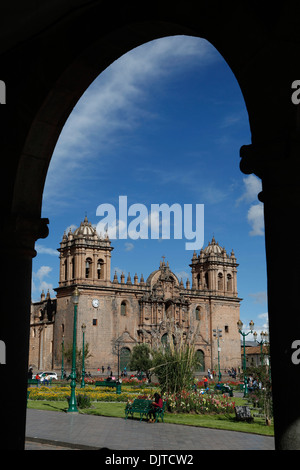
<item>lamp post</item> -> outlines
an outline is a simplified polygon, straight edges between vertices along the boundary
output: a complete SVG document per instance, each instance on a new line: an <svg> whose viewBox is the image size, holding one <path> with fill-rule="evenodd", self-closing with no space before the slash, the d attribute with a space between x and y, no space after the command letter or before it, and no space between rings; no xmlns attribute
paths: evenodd
<svg viewBox="0 0 300 470"><path fill-rule="evenodd" d="M222 337L222 329L219 329L217 326L217 329L213 329L213 336L217 338L218 354L218 381L219 383L221 379L220 362L220 353L219 338Z"/></svg>
<svg viewBox="0 0 300 470"><path fill-rule="evenodd" d="M238 332L242 335L243 339L243 363L244 383L244 397L248 396L247 378L246 375L246 361L245 342L245 337L251 333L253 333L254 324L255 323L251 320L249 324L250 330L248 333L246 333L242 331L243 325L242 321L240 319L237 323L238 328Z"/></svg>
<svg viewBox="0 0 300 470"><path fill-rule="evenodd" d="M84 362L85 358L84 349L84 338L86 327L85 323L84 325L83 323L81 327L82 331L83 338L82 345L82 375L81 388L84 388L85 386L85 366Z"/></svg>
<svg viewBox="0 0 300 470"><path fill-rule="evenodd" d="M77 285L72 296L72 301L74 305L74 313L73 332L73 336L72 359L72 370L70 375L71 381L70 388L71 386L71 394L69 404L68 412L78 412L75 392L76 384L76 338L77 330L76 332L77 324L77 311L79 299L79 293Z"/></svg>
<svg viewBox="0 0 300 470"><path fill-rule="evenodd" d="M63 380L64 376L64 334L62 337L62 358L61 373L61 380Z"/></svg>
<svg viewBox="0 0 300 470"><path fill-rule="evenodd" d="M261 363L261 365L263 365L264 359L263 348L263 344L268 343L268 333L263 331L260 333L261 339L261 341L257 341L257 332L254 332L253 334L255 341L259 344L260 344Z"/></svg>

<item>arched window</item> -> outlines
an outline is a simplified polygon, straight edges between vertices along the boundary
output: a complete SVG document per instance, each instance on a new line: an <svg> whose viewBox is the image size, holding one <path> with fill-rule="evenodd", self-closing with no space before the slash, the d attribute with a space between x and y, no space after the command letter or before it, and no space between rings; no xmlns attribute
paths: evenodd
<svg viewBox="0 0 300 470"><path fill-rule="evenodd" d="M231 274L228 274L227 277L227 291L232 291L232 278Z"/></svg>
<svg viewBox="0 0 300 470"><path fill-rule="evenodd" d="M200 273L198 273L197 276L197 289L200 290L201 286L201 280Z"/></svg>
<svg viewBox="0 0 300 470"><path fill-rule="evenodd" d="M75 261L74 256L71 260L71 265L72 279L76 278L75 277Z"/></svg>
<svg viewBox="0 0 300 470"><path fill-rule="evenodd" d="M207 271L205 274L205 278L206 288L209 289L208 275Z"/></svg>
<svg viewBox="0 0 300 470"><path fill-rule="evenodd" d="M90 278L92 275L92 262L91 258L87 258L86 261L86 265L85 276L86 278Z"/></svg>
<svg viewBox="0 0 300 470"><path fill-rule="evenodd" d="M101 259L99 259L97 263L97 279L104 279L104 261Z"/></svg>
<svg viewBox="0 0 300 470"><path fill-rule="evenodd" d="M168 300L165 304L165 310L166 316L168 320L172 320L171 319L173 315L173 305L171 300Z"/></svg>
<svg viewBox="0 0 300 470"><path fill-rule="evenodd" d="M166 333L161 337L161 341L162 345L167 346L169 343L169 337L168 333ZM174 345L176 345L175 338L174 334L173 336L172 334L172 340Z"/></svg>
<svg viewBox="0 0 300 470"><path fill-rule="evenodd" d="M196 349L197 366L196 370L200 372L204 372L205 370L205 359L204 352L202 350L198 349L197 351Z"/></svg>
<svg viewBox="0 0 300 470"><path fill-rule="evenodd" d="M65 259L64 264L64 272L65 282L68 278L68 272L67 259Z"/></svg>
<svg viewBox="0 0 300 470"><path fill-rule="evenodd" d="M201 310L199 306L197 306L195 310L195 319L198 321L200 321Z"/></svg>
<svg viewBox="0 0 300 470"><path fill-rule="evenodd" d="M127 305L126 301L122 301L121 304L121 314L122 316L126 316L127 314Z"/></svg>
<svg viewBox="0 0 300 470"><path fill-rule="evenodd" d="M223 275L224 274L220 273L218 275L218 290L223 290Z"/></svg>

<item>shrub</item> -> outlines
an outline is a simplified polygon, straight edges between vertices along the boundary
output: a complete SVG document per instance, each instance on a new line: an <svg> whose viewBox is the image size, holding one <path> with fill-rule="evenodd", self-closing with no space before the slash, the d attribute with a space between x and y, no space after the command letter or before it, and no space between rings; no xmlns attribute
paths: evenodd
<svg viewBox="0 0 300 470"><path fill-rule="evenodd" d="M86 395L78 394L76 398L77 398L77 404L78 408L82 409L86 408L90 408L91 406L91 402L90 397Z"/></svg>

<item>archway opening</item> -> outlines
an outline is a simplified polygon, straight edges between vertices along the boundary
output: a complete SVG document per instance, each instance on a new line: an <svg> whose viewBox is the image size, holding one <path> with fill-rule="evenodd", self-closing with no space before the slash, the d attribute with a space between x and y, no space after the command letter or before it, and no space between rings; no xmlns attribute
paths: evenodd
<svg viewBox="0 0 300 470"><path fill-rule="evenodd" d="M34 278L40 281L39 287L56 287L50 277L58 279L58 266L47 264L58 245L63 231L72 231L82 218L79 213L87 213L96 227L97 221L97 208L104 203L115 205L117 216L120 212L120 197L126 195L127 209L133 209L134 201L149 209L153 201L153 194L159 195L160 203L187 205L205 204L205 237L208 242L212 232L229 251L233 244L241 265L247 259L249 269L249 241L260 244L261 261L264 265L264 244L260 233L249 239L250 228L247 224L247 210L258 205L254 203L258 191L252 191L250 204L248 187L258 189L258 179L243 178L236 162L240 146L250 140L247 114L240 90L228 66L214 48L204 39L185 37L167 37L145 44L123 56L97 78L82 97L63 129L50 166L44 194L43 215L53 214L54 229L46 244L39 242L36 264L43 254L49 258L43 264L34 268ZM142 238L141 222L139 222L140 238L129 238L130 230L112 242L115 249L111 272L126 273L124 284L131 284L130 272L153 272L153 260L161 257L162 237ZM174 237L174 220L171 220L171 236L163 246L178 278L183 276L185 281L191 276L188 270L192 252L185 249L185 240ZM91 279L92 273L97 270L97 279L101 279L102 265L98 266L97 260L87 259L86 279ZM244 277L244 286L238 285L243 299L259 288L249 286ZM173 303L165 304L167 316L177 315L182 320ZM209 291L214 285L206 272L203 287ZM222 92L216 87L221 72L223 80ZM249 275L259 286L264 274L259 278ZM174 283L170 282L168 295L173 295ZM121 317L126 317L125 305L121 306ZM248 299L249 312L253 312L253 303ZM252 263L252 272L257 271L257 263ZM223 291L224 278L218 288ZM166 275L166 283L172 279Z"/></svg>

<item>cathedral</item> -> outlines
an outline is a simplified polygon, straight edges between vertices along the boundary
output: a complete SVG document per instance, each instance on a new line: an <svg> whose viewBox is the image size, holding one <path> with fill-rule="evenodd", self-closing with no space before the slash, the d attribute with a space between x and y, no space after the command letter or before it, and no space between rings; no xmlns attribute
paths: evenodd
<svg viewBox="0 0 300 470"><path fill-rule="evenodd" d="M218 368L218 354L221 369L241 366L240 339L237 327L241 301L237 292L237 262L233 250L230 254L213 239L198 255L194 252L191 262L191 285L189 280L184 284L172 271L168 263L163 258L156 269L145 279L136 275L132 279L130 274L126 277L122 274L119 279L116 273L111 277L111 259L113 248L107 234L103 237L99 236L96 230L86 217L78 228L64 235L58 249L60 256L60 269L59 284L56 290L56 298L52 299L49 294L42 293L40 301L32 303L29 364L35 371L50 370L60 371L63 359L62 350L72 344L73 332L74 308L72 296L76 286L80 294L77 310L77 348L81 350L83 335L82 324L85 329L84 339L88 346L90 356L85 369L95 375L98 369L110 367L115 374L122 371L128 364L133 347L144 342L152 348L158 348L172 337L175 345L182 341L193 344L200 363L199 372Z"/></svg>

